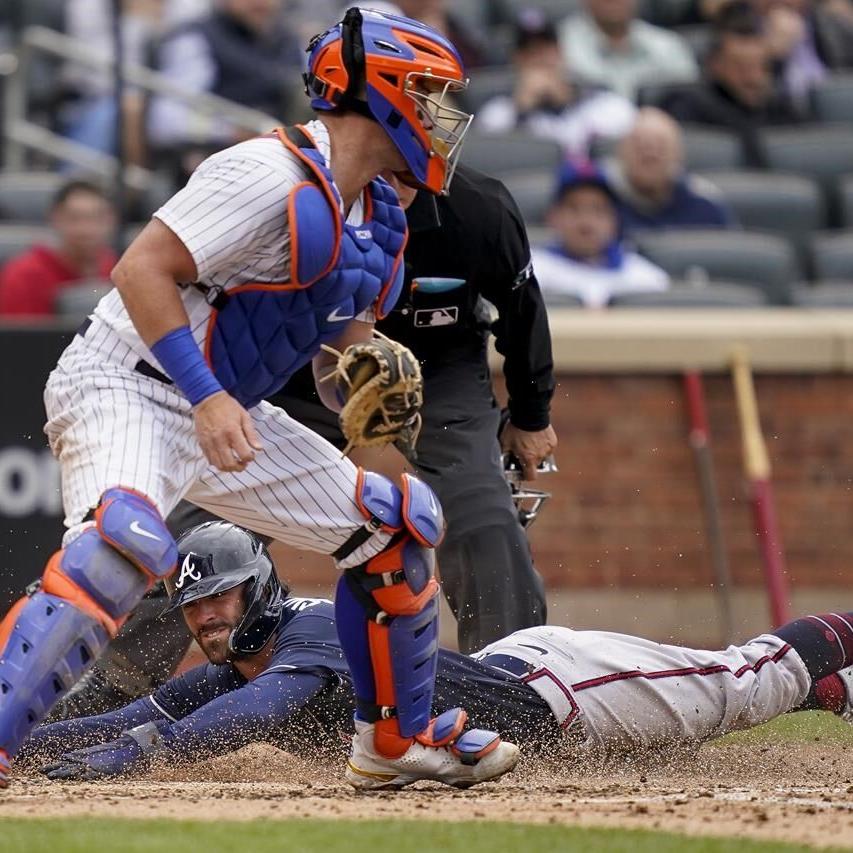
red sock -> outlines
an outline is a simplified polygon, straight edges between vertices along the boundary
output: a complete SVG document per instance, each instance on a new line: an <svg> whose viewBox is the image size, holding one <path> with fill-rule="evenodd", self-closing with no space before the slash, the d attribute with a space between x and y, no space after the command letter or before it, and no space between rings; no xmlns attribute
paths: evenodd
<svg viewBox="0 0 853 853"><path fill-rule="evenodd" d="M845 685L837 672L817 680L813 687L814 697L818 708L840 715L845 707L847 698Z"/></svg>

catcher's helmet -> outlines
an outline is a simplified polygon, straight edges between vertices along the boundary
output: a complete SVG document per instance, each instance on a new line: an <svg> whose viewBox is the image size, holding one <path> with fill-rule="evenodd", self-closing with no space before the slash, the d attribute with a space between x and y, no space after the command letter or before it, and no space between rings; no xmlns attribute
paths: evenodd
<svg viewBox="0 0 853 853"><path fill-rule="evenodd" d="M230 652L240 655L257 653L268 643L280 621L285 599L290 589L280 583L265 545L251 532L225 521L212 521L197 526L184 533L177 541L179 556L177 573L165 582L170 598L168 611L191 602L224 592L245 583L245 610L242 620L229 637Z"/></svg>
<svg viewBox="0 0 853 853"><path fill-rule="evenodd" d="M312 108L321 111L350 109L378 121L406 161L409 170L399 177L410 185L437 193L446 193L461 149L461 142L474 116L448 105L449 96L467 86L462 60L452 43L430 27L417 21L375 11L350 8L340 23L313 38L308 47L309 56L304 80Z"/></svg>

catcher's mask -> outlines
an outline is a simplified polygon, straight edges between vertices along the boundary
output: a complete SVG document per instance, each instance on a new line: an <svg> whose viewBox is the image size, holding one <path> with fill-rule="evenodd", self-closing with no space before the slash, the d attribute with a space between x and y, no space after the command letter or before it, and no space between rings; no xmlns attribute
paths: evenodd
<svg viewBox="0 0 853 853"><path fill-rule="evenodd" d="M177 572L164 582L170 597L167 612L200 599L215 595L245 584L245 608L242 620L231 633L228 642L230 652L236 656L253 654L261 650L270 640L280 621L284 602L290 589L280 583L265 545L251 532L225 521L211 521L193 528L181 535L177 541L179 555Z"/></svg>
<svg viewBox="0 0 853 853"><path fill-rule="evenodd" d="M526 529L534 522L547 499L551 497L550 492L526 486L522 480L523 470L520 462L512 453L504 453L503 458L503 464L505 477L509 485L516 508L521 526ZM537 474L542 474L554 472L558 470L553 456L549 456L536 467Z"/></svg>
<svg viewBox="0 0 853 853"><path fill-rule="evenodd" d="M313 109L323 111L349 109L378 122L401 154L409 170L398 176L410 186L436 193L446 194L457 163L462 141L474 116L451 105L453 95L465 89L468 83L460 56L452 43L434 29L418 21L367 9L350 8L341 22L325 32L314 37L308 45L309 58L303 79Z"/></svg>

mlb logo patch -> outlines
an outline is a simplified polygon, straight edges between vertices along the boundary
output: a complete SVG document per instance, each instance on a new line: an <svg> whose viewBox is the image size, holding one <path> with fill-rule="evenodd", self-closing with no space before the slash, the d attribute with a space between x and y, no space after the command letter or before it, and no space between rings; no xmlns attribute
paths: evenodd
<svg viewBox="0 0 853 853"><path fill-rule="evenodd" d="M420 309L415 311L414 316L414 326L420 328L446 326L458 323L458 315L459 309L456 305L440 308Z"/></svg>

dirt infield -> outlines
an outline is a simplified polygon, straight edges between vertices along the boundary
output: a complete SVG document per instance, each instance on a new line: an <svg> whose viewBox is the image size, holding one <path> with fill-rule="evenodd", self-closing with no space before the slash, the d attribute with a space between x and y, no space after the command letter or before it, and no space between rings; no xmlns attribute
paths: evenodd
<svg viewBox="0 0 853 853"><path fill-rule="evenodd" d="M772 839L853 850L853 745L785 743L767 744L724 744L705 747L696 757L614 771L532 767L528 762L503 781L462 792L424 784L400 793L357 795L338 781L335 771L301 762L272 747L255 745L228 757L181 770L161 769L153 779L81 784L51 783L32 777L15 779L14 787L0 796L0 817L66 817L92 815L115 818L240 819L306 817L496 820L590 826L600 825L665 830L693 835L716 835Z"/></svg>

